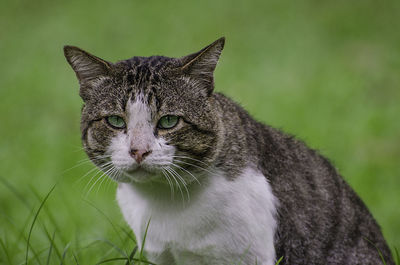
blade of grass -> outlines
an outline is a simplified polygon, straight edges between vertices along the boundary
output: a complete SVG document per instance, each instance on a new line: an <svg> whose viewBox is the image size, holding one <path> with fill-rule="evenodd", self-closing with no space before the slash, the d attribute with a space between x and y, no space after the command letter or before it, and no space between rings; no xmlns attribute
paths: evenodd
<svg viewBox="0 0 400 265"><path fill-rule="evenodd" d="M25 260L25 265L29 264L28 263L29 248L29 244L31 236L33 229L34 226L40 212L45 202L46 202L50 195L52 193L56 186L56 183L47 194L41 203L35 215L29 231L27 242ZM39 264L41 264L40 261Z"/></svg>
<svg viewBox="0 0 400 265"><path fill-rule="evenodd" d="M395 249L395 254L396 264L399 265L400 265L400 256L397 248L395 246L394 251Z"/></svg>
<svg viewBox="0 0 400 265"><path fill-rule="evenodd" d="M127 260L127 258L111 258L113 259L108 259L101 261L95 264L97 265L107 263L112 261L121 260Z"/></svg>
<svg viewBox="0 0 400 265"><path fill-rule="evenodd" d="M44 208L43 210L46 214L48 217L48 218L52 224L55 228L58 234L58 238L61 239L62 244L65 245L66 243L66 241L61 232L61 230L56 221L54 217L51 213L46 206L42 207ZM38 201L42 201L41 200L40 196L36 189L32 186L30 186L31 189L33 193L38 200Z"/></svg>
<svg viewBox="0 0 400 265"><path fill-rule="evenodd" d="M128 258L128 255L115 244L112 242L106 239L98 239L98 241L103 242L109 245L116 250L117 250L118 253L127 258Z"/></svg>
<svg viewBox="0 0 400 265"><path fill-rule="evenodd" d="M25 233L24 228L27 227L30 220L33 215L34 212L32 208L26 219L23 223L24 224L22 229L16 227L16 222L9 217L2 213L1 214L6 217L6 221L10 224L9 228L14 232L16 236L16 240L10 245L9 245L11 250L13 250L17 249L17 246L21 240L22 239L25 241L23 242L27 242L27 238L25 237Z"/></svg>
<svg viewBox="0 0 400 265"><path fill-rule="evenodd" d="M127 258L123 258L121 257L119 258L114 258L108 259L101 261L98 263L95 264L97 265L107 263L112 261L121 260L127 260ZM139 262L139 265L141 261L142 262L146 264L153 265L157 265L157 264L147 261L142 261L139 259L133 258L132 260L136 262Z"/></svg>
<svg viewBox="0 0 400 265"><path fill-rule="evenodd" d="M20 240L24 238L24 242L28 243L28 241L24 234L25 233L24 229L17 229L17 228L14 221L6 215L5 214L1 214L6 217L6 220L10 225L11 230L14 231L17 236L17 240L15 240L9 249L13 250L18 249L17 246ZM34 211L33 212L33 208L24 223L23 227L25 228L29 222ZM30 243L29 242L29 247L37 260L38 264L39 263L41 262L38 260L38 255Z"/></svg>
<svg viewBox="0 0 400 265"><path fill-rule="evenodd" d="M30 212L23 227L27 227L26 226L30 219L32 214L33 214L33 209L24 196L22 196L16 188L5 179L1 177L0 178L0 182L8 189L9 189L12 194L19 200L23 203ZM12 243L12 245L11 249L17 249L17 247L16 247L18 243L21 239L22 237L27 243L27 239L24 235L24 229L20 229L20 230L16 229L14 222L9 222L12 224L13 230L20 234L18 236L16 241ZM29 246L33 254L37 257L37 253L36 253L33 248L29 243ZM7 220L10 221L10 219Z"/></svg>
<svg viewBox="0 0 400 265"><path fill-rule="evenodd" d="M73 256L73 257L76 265L79 265L79 263L76 256L75 255L74 253Z"/></svg>
<svg viewBox="0 0 400 265"><path fill-rule="evenodd" d="M5 253L6 257L7 257L8 263L9 264L11 265L12 264L11 259L9 255L8 251L6 247L6 245L0 237L0 244L2 248L4 253Z"/></svg>
<svg viewBox="0 0 400 265"><path fill-rule="evenodd" d="M48 253L46 265L49 265L50 264L50 260L53 247L54 243L55 233L56 233L54 230L53 235L50 241L50 248Z"/></svg>
<svg viewBox="0 0 400 265"><path fill-rule="evenodd" d="M140 258L139 263L139 265L141 265L141 262L143 258L143 255L144 247L147 235L149 226L151 219L150 217L149 219L146 226L145 232L141 246L139 258Z"/></svg>
<svg viewBox="0 0 400 265"><path fill-rule="evenodd" d="M61 258L61 254L57 246L54 241L54 234L56 233L56 229L54 232L53 237L50 236L50 234L45 226L43 224L43 226L45 233L51 244L52 248L54 248L55 251L59 259Z"/></svg>
<svg viewBox="0 0 400 265"><path fill-rule="evenodd" d="M281 263L283 259L283 256L279 258L275 265L277 265Z"/></svg>
<svg viewBox="0 0 400 265"><path fill-rule="evenodd" d="M61 261L60 260L60 265L64 265L63 264L65 257L70 245L70 243L68 243L64 249Z"/></svg>
<svg viewBox="0 0 400 265"><path fill-rule="evenodd" d="M132 261L139 262L139 265L141 261L142 262L146 264L153 265L158 265L156 264L146 260L136 259L138 258L133 258Z"/></svg>
<svg viewBox="0 0 400 265"><path fill-rule="evenodd" d="M32 255L34 256L28 259L28 264L31 261L36 259L36 261L40 264L42 264L41 260L39 259L42 254L46 252L46 250L47 252L49 248L48 247L44 247L46 248L42 249L37 252L33 252L34 255Z"/></svg>
<svg viewBox="0 0 400 265"><path fill-rule="evenodd" d="M105 217L110 224L120 240L122 244L124 243L122 238L115 225L107 215L101 210L92 203L89 201L85 199L83 199L84 201L94 208ZM124 256L128 257L128 255L126 249L124 249L125 254L124 255Z"/></svg>
<svg viewBox="0 0 400 265"><path fill-rule="evenodd" d="M380 250L373 242L368 239L369 238L364 237L365 240L373 246L374 246L376 250L377 250L382 261L384 265L387 265L385 260Z"/></svg>
<svg viewBox="0 0 400 265"><path fill-rule="evenodd" d="M31 205L28 202L25 198L25 197L20 194L17 189L15 189L13 185L12 185L5 179L1 177L0 180L3 184L6 187L13 193L15 197L19 199L26 207L28 210L32 209Z"/></svg>
<svg viewBox="0 0 400 265"><path fill-rule="evenodd" d="M76 258L75 256L73 257L77 260L81 260L81 251L80 253L81 247L81 231L79 230L82 230L78 227L75 231L75 239L74 237L75 244L74 248L76 252L75 251L74 256L76 253Z"/></svg>
<svg viewBox="0 0 400 265"><path fill-rule="evenodd" d="M133 258L138 248L139 247L135 246L132 251L129 257L129 261L128 259L127 262L126 261L125 265L130 265L132 260L133 260Z"/></svg>
<svg viewBox="0 0 400 265"><path fill-rule="evenodd" d="M78 252L80 252L85 249L87 249L93 247L94 245L100 243L98 242L102 242L97 239L93 241L78 249Z"/></svg>
<svg viewBox="0 0 400 265"><path fill-rule="evenodd" d="M124 232L127 237L133 241L135 245L137 244L136 240L133 235L131 231L127 231L123 226L119 225L118 227Z"/></svg>

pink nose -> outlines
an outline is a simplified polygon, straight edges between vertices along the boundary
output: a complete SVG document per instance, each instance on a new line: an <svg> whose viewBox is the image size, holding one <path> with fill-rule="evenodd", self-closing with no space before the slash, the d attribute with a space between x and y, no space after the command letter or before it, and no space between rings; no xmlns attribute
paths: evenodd
<svg viewBox="0 0 400 265"><path fill-rule="evenodd" d="M145 158L147 156L152 152L151 150L139 149L131 149L130 152L131 157L135 159L138 164L140 164Z"/></svg>

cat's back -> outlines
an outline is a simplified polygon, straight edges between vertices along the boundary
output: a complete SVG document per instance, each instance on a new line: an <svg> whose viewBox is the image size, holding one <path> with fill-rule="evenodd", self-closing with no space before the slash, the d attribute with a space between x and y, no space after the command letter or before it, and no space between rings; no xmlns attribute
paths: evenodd
<svg viewBox="0 0 400 265"><path fill-rule="evenodd" d="M226 120L235 121L233 139L242 143L240 148L245 149L245 163L255 163L270 184L274 195L279 200L278 213L278 228L275 235L275 245L277 258L284 256L283 264L357 264L361 261L365 264L378 264L382 262L375 246L381 251L386 260L387 264L394 264L391 258L390 251L386 244L379 227L365 205L357 195L343 179L331 163L316 151L308 147L301 141L294 137L256 121L242 108L232 100L221 94L217 93L215 97L226 116ZM229 129L234 125L228 123ZM234 144L230 142L228 146Z"/></svg>

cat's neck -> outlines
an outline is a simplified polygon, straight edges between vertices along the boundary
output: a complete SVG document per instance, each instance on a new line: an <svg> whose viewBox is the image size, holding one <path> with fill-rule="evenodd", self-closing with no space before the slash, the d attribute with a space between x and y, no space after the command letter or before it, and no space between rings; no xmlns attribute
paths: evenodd
<svg viewBox="0 0 400 265"><path fill-rule="evenodd" d="M219 93L215 93L213 96L215 101L217 102L216 106L220 115L219 124L221 135L220 140L219 138L220 145L217 146L218 150L218 155L215 160L215 167L225 172L228 177L233 178L241 173L243 169L251 165L257 165L260 153L259 155L257 145L258 144L260 148L262 143L257 143L255 139L263 133L264 129L263 125L254 120L245 110L232 100Z"/></svg>

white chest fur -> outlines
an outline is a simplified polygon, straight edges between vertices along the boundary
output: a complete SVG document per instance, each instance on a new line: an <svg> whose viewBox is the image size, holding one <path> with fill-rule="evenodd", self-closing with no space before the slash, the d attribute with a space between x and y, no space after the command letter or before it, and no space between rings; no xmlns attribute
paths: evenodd
<svg viewBox="0 0 400 265"><path fill-rule="evenodd" d="M145 248L150 260L160 265L184 264L202 265L247 264L272 265L275 261L274 234L277 226L275 217L277 201L272 193L271 188L262 173L248 167L242 174L233 180L229 180L221 174L208 176L207 184L203 184L189 202L184 205L175 201L169 200L158 202L150 200L140 192L134 184L121 183L118 188L117 199L124 216L136 235L140 247L147 222L151 219L145 243Z"/></svg>

